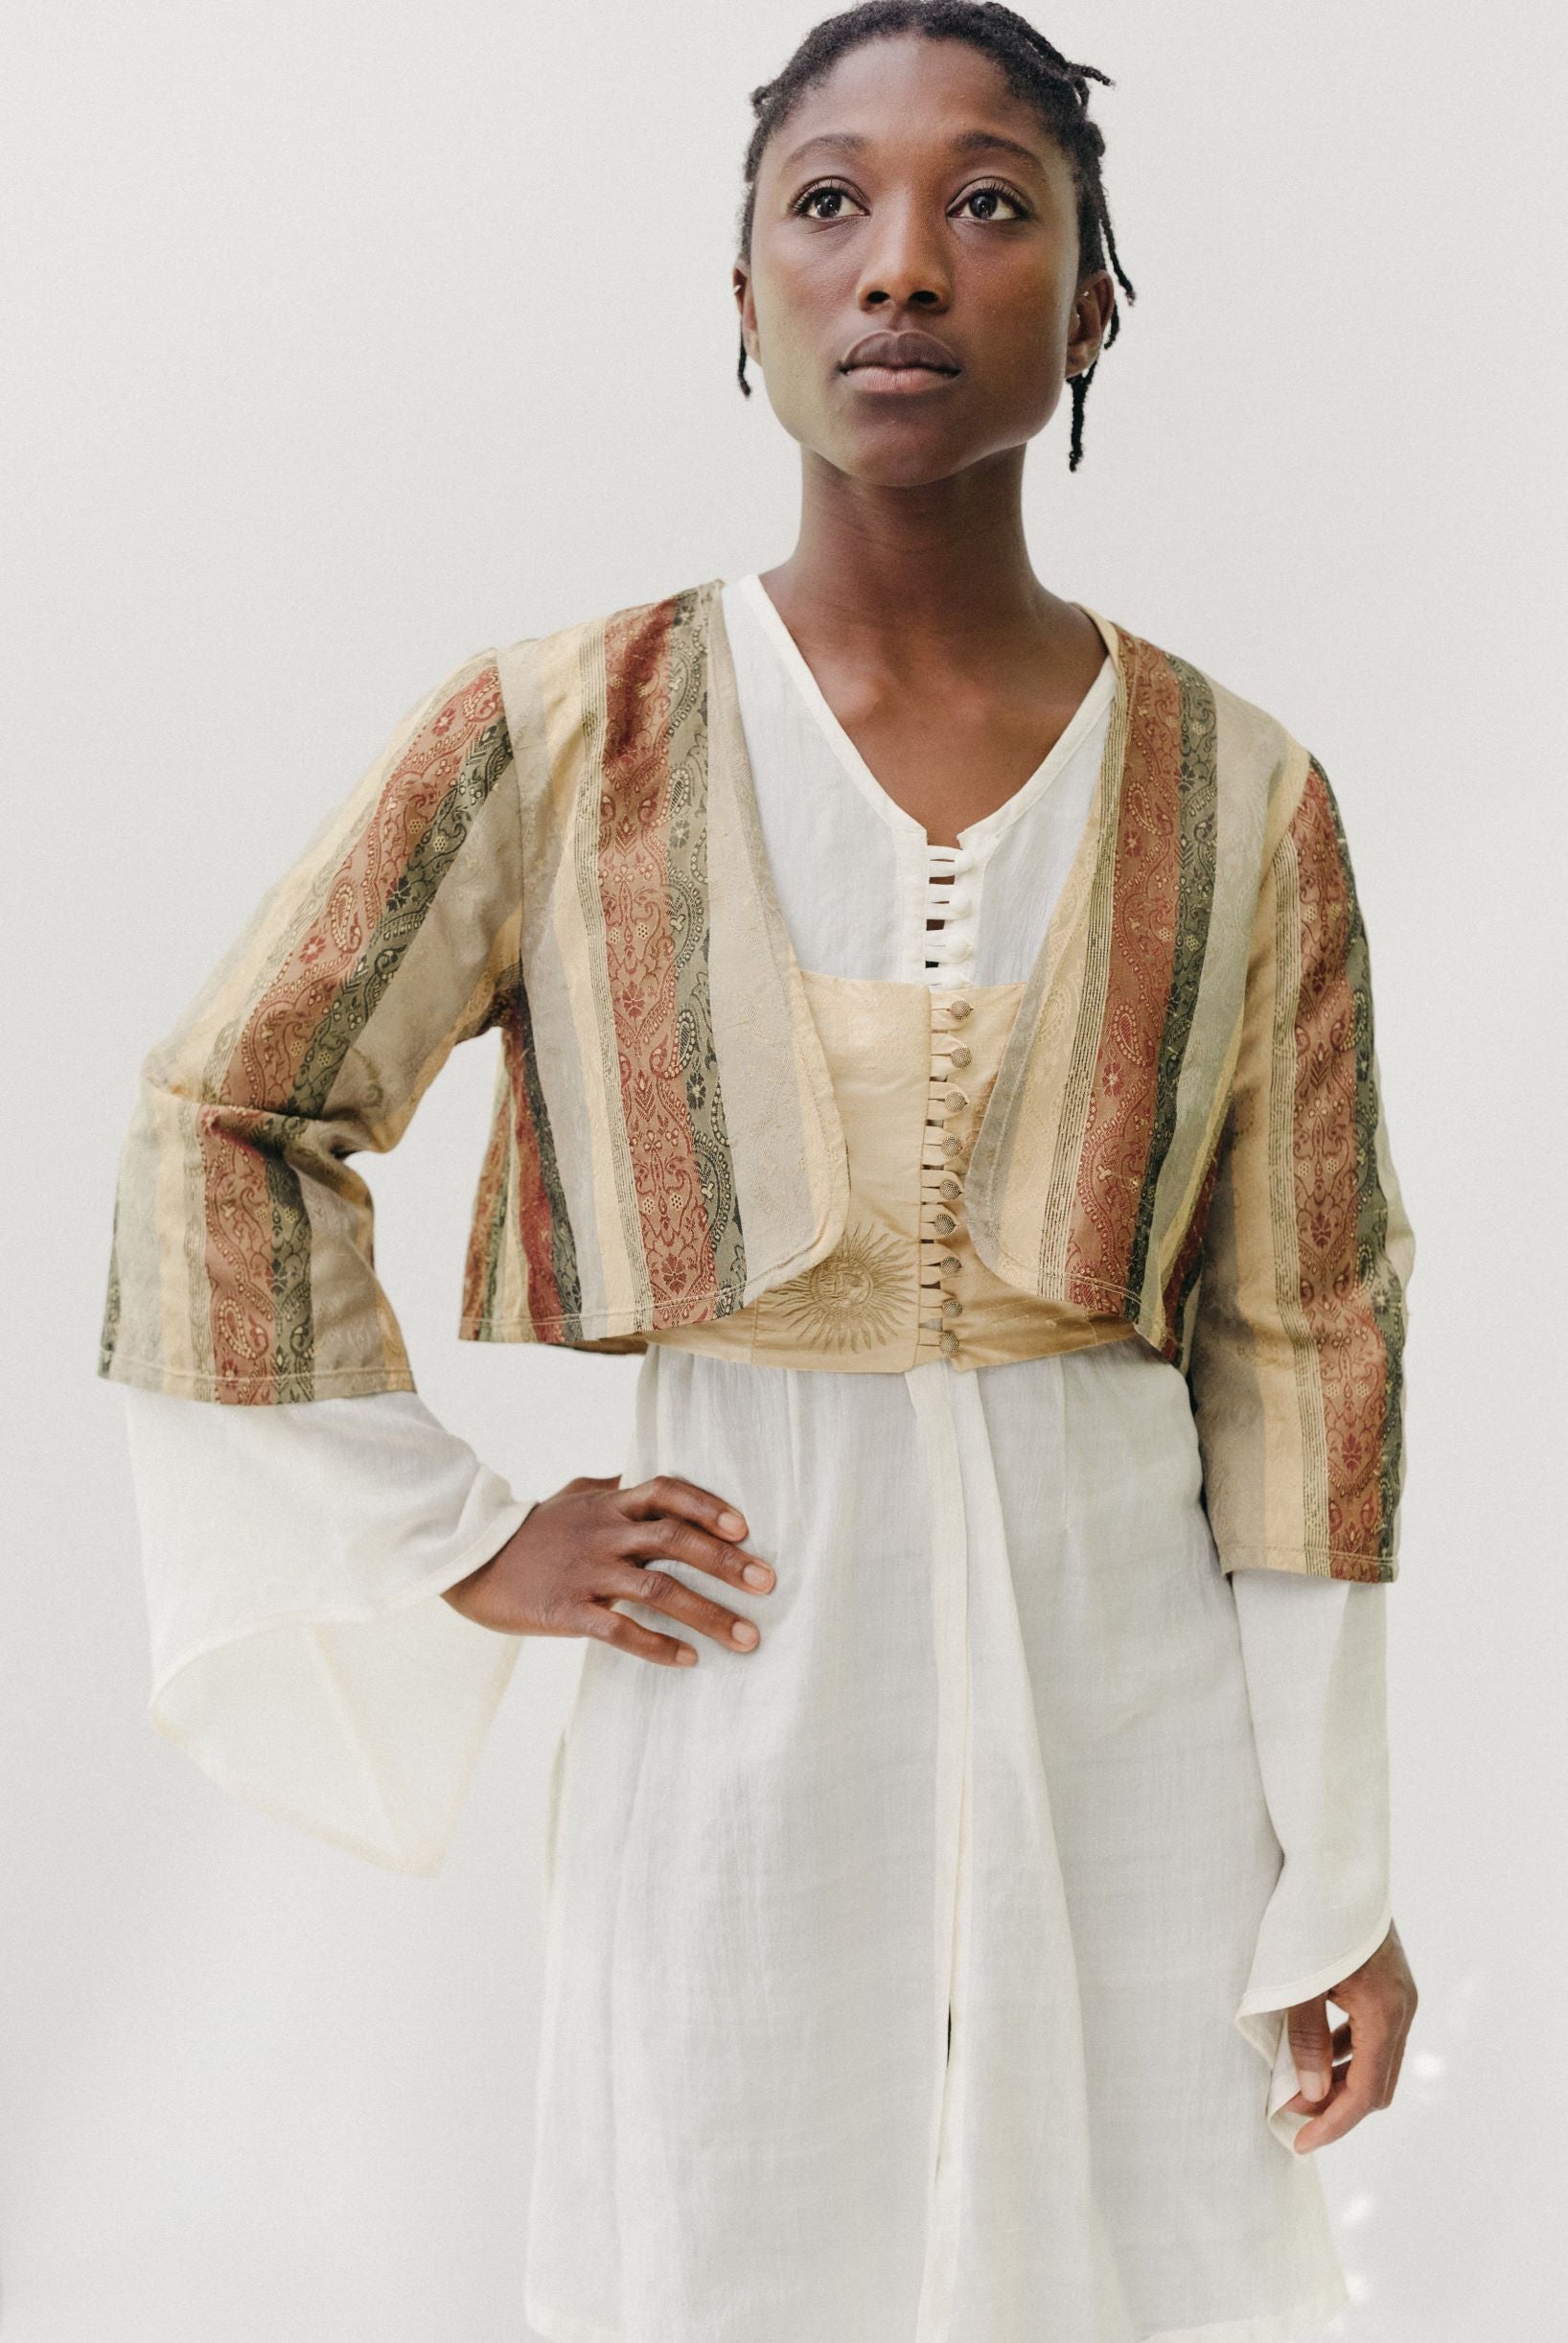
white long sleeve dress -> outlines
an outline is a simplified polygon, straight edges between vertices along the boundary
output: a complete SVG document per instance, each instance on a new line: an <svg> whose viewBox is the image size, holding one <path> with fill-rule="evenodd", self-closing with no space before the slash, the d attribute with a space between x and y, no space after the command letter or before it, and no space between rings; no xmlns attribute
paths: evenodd
<svg viewBox="0 0 1568 2343"><path fill-rule="evenodd" d="M653 1343L641 1360L626 1483L670 1470L733 1498L779 1579L768 1596L724 1591L762 1631L749 1654L697 1636L699 1666L678 1672L590 1642L550 1776L543 2013L525 2313L553 2343L1280 2343L1327 2320L1347 2299L1313 2159L1296 2155L1284 2012L1359 1966L1390 1926L1383 1587L1217 1567L1185 1378L1134 1339L961 1372L941 1357L896 1375L769 1366ZM267 1408L219 1407L126 1387L153 1651L152 1720L229 1789L288 1821L400 1868L436 1868L521 1642L473 1626L438 1596L507 1541L528 1506L410 1393ZM868 773L755 575L726 585L724 610L769 858L799 963L831 979L1003 986L1027 974L1088 810L1111 710L1108 662L1043 766L953 849L935 847Z"/></svg>

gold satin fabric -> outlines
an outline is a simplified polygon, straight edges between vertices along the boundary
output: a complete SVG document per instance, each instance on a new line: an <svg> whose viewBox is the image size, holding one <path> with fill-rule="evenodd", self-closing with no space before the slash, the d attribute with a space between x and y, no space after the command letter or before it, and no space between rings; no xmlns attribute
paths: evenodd
<svg viewBox="0 0 1568 2343"><path fill-rule="evenodd" d="M964 1370L1137 1336L1127 1321L1027 1295L996 1276L978 1257L969 1239L962 1196L969 1153L1024 987L1021 984L936 988L920 982L852 980L803 969L809 1003L830 1070L848 1156L849 1195L843 1235L832 1253L741 1311L714 1321L649 1331L647 1342L777 1366L897 1373L941 1357Z"/></svg>

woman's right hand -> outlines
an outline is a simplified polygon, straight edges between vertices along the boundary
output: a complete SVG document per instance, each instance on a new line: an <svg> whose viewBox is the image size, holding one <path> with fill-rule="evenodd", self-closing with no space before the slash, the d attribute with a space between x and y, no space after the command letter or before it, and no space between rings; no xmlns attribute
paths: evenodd
<svg viewBox="0 0 1568 2343"><path fill-rule="evenodd" d="M610 1606L619 1599L634 1599L705 1632L733 1651L754 1648L759 1636L755 1625L650 1564L662 1556L694 1565L720 1579L768 1591L776 1581L772 1567L739 1544L748 1528L741 1515L711 1492L669 1475L659 1475L625 1490L616 1476L576 1478L536 1504L496 1555L443 1592L450 1606L480 1625L515 1635L589 1635L660 1664L693 1664L699 1656L692 1645L647 1628Z"/></svg>

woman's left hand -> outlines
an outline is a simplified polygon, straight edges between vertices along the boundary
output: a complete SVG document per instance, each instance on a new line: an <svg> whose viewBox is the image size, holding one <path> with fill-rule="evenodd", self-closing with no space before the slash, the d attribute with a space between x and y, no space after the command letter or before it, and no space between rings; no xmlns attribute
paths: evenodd
<svg viewBox="0 0 1568 2343"><path fill-rule="evenodd" d="M1284 2111L1303 2113L1312 2119L1295 2134L1295 2150L1306 2153L1346 2134L1369 2112L1387 2107L1393 2098L1418 2000L1417 1988L1395 1926L1367 1961L1325 1994L1292 2007L1288 2014L1288 2039L1302 2089L1284 2103ZM1329 2031L1326 2005L1330 1998L1346 2011L1346 2022Z"/></svg>

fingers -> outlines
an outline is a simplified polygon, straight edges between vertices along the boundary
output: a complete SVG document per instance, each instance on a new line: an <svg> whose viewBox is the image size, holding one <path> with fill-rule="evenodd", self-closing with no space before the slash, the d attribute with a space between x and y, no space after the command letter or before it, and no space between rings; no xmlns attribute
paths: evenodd
<svg viewBox="0 0 1568 2343"><path fill-rule="evenodd" d="M1298 2131L1293 2144L1298 2153L1308 2153L1343 2136L1368 2114L1389 2105L1402 2054L1404 2032L1397 2009L1386 2004L1372 2007L1353 2017L1348 2030L1350 2037L1349 2060L1334 2069L1332 2087L1324 2104L1306 2108L1310 2120Z"/></svg>
<svg viewBox="0 0 1568 2343"><path fill-rule="evenodd" d="M1342 2041L1341 2036L1347 2030L1337 2029L1333 2037L1333 2083L1337 2084L1342 2078L1341 2071L1345 2068L1351 2053L1348 2038ZM1282 2111L1311 2117L1321 2111L1326 2102L1322 2100L1308 2101L1303 2091L1299 2091L1282 2104Z"/></svg>
<svg viewBox="0 0 1568 2343"><path fill-rule="evenodd" d="M746 1520L714 1493L664 1474L624 1490L617 1475L580 1475L531 1507L489 1574L474 1571L462 1605L466 1616L503 1632L546 1635L588 1635L661 1664L691 1664L699 1656L690 1644L629 1617L614 1606L626 1599L666 1611L738 1652L753 1650L761 1639L754 1622L705 1596L657 1562L678 1560L752 1592L769 1592L776 1583L773 1566L738 1543Z"/></svg>
<svg viewBox="0 0 1568 2343"><path fill-rule="evenodd" d="M1303 2099L1313 2106L1327 2099L1332 2077L1331 2040L1326 1996L1321 1995L1292 2007L1288 2013L1288 2038Z"/></svg>
<svg viewBox="0 0 1568 2343"><path fill-rule="evenodd" d="M620 1612L595 1603L585 1604L581 1619L573 1629L634 1655L662 1665L690 1665L698 1659L695 1650L676 1637L653 1631Z"/></svg>
<svg viewBox="0 0 1568 2343"><path fill-rule="evenodd" d="M632 1522L617 1543L620 1553L636 1562L674 1560L684 1562L735 1585L746 1584L767 1592L774 1582L774 1571L761 1558L687 1521L671 1517L656 1517Z"/></svg>
<svg viewBox="0 0 1568 2343"><path fill-rule="evenodd" d="M699 1657L690 1645L643 1626L608 1606L624 1599L666 1612L736 1652L755 1649L761 1637L754 1622L711 1600L672 1572L648 1566L664 1560L683 1562L733 1585L766 1592L776 1584L772 1566L735 1543L748 1529L744 1518L717 1494L673 1475L661 1474L617 1494L613 1501L628 1525L615 1540L616 1553L598 1566L594 1609L611 1625L593 1630L625 1649L668 1664L689 1664Z"/></svg>
<svg viewBox="0 0 1568 2343"><path fill-rule="evenodd" d="M628 1599L663 1612L699 1629L729 1648L746 1651L757 1647L760 1633L753 1621L732 1612L669 1573L628 1562L611 1565L602 1576L606 1600Z"/></svg>
<svg viewBox="0 0 1568 2343"><path fill-rule="evenodd" d="M659 1474L624 1492L622 1508L632 1519L670 1514L690 1519L724 1537L733 1539L745 1536L748 1525L742 1514L713 1493L672 1475Z"/></svg>
<svg viewBox="0 0 1568 2343"><path fill-rule="evenodd" d="M774 1584L774 1572L765 1561L733 1543L747 1533L745 1519L715 1494L670 1475L659 1475L624 1492L616 1501L620 1509L639 1529L622 1543L622 1551L640 1560L669 1558L682 1560L736 1584L744 1583L765 1592Z"/></svg>
<svg viewBox="0 0 1568 2343"><path fill-rule="evenodd" d="M1308 2152L1342 2136L1370 2112L1388 2106L1392 2101L1418 1998L1396 1929L1391 1925L1381 1944L1363 1964L1332 1990L1334 2000L1347 2011L1347 2025L1336 2030L1336 2045L1342 2036L1349 2036L1349 2058L1327 2103L1313 2113L1295 2137L1298 2152Z"/></svg>

